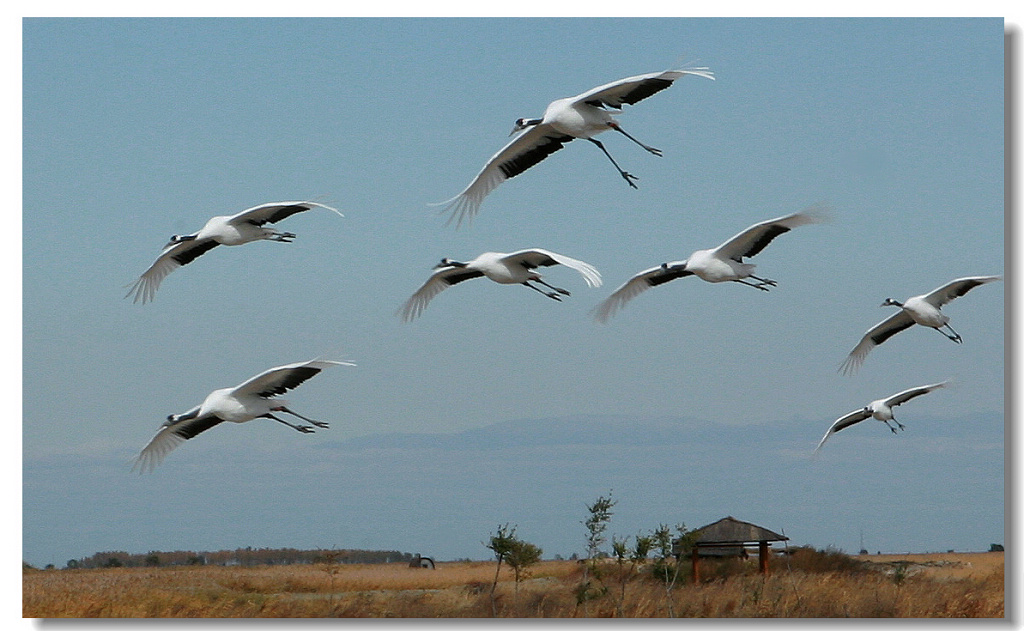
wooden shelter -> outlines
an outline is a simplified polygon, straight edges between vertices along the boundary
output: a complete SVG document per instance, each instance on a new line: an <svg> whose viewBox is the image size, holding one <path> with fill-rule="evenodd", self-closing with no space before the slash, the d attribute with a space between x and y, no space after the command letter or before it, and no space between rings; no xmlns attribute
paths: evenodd
<svg viewBox="0 0 1024 631"><path fill-rule="evenodd" d="M787 537L751 523L738 520L728 515L727 517L697 529L694 534L691 556L694 582L700 582L699 561L701 557L720 556L746 556L746 546L758 545L759 567L762 574L768 574L769 543L776 541L788 541Z"/></svg>

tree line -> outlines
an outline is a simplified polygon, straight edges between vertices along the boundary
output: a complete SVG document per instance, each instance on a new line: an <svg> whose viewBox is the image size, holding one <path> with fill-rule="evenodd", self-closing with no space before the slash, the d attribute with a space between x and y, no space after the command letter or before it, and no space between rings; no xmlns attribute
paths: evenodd
<svg viewBox="0 0 1024 631"><path fill-rule="evenodd" d="M120 551L100 552L81 559L72 559L67 562L66 569L85 569L109 567L147 567L201 565L245 566L329 563L354 564L408 563L414 558L411 553L392 550L325 549L303 550L291 548L260 548L246 547L233 550L207 551L154 551L136 554Z"/></svg>

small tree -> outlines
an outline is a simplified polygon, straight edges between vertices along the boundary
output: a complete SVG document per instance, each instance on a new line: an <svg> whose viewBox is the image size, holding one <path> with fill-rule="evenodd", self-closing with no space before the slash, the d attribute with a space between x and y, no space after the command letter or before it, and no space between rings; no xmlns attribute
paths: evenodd
<svg viewBox="0 0 1024 631"><path fill-rule="evenodd" d="M536 545L514 538L511 543L511 548L506 556L506 563L513 569L515 580L515 598L516 602L518 598L518 591L521 578L527 576L529 567L540 561L542 549Z"/></svg>
<svg viewBox="0 0 1024 631"><path fill-rule="evenodd" d="M496 615L496 608L494 596L499 576L501 564L503 560L508 560L509 555L513 552L517 541L515 537L515 526L511 526L507 523L498 526L495 534L491 536L488 543L482 544L494 553L497 563L495 576L490 593L490 597L492 608L492 615Z"/></svg>
<svg viewBox="0 0 1024 631"><path fill-rule="evenodd" d="M333 607L335 595L335 579L341 570L338 564L343 551L336 549L321 549L313 560L329 577L329 602Z"/></svg>
<svg viewBox="0 0 1024 631"><path fill-rule="evenodd" d="M603 583L600 570L597 566L596 560L601 554L601 546L607 541L604 533L612 515L611 510L616 503L611 497L611 491L607 497L601 496L591 505L587 506L590 516L582 522L587 527L587 555L582 579L577 591L577 606L582 603L584 607L584 614L589 617L588 601L607 593L607 588ZM597 580L602 582L600 587L593 587L590 580L591 572Z"/></svg>
<svg viewBox="0 0 1024 631"><path fill-rule="evenodd" d="M617 608L617 616L624 617L624 603L627 583L638 566L646 562L648 556L653 546L654 540L652 536L642 536L637 534L634 546L630 551L627 547L629 538L619 540L613 536L612 541L613 554L619 569L620 588L619 601Z"/></svg>
<svg viewBox="0 0 1024 631"><path fill-rule="evenodd" d="M684 523L674 526L679 538L673 539L672 531L668 525L660 524L658 529L652 534L652 541L658 555L652 568L652 572L663 584L665 591L667 607L669 617L674 617L674 612L671 596L671 592L675 585L681 568L679 557L691 549L696 536L696 534L687 530Z"/></svg>

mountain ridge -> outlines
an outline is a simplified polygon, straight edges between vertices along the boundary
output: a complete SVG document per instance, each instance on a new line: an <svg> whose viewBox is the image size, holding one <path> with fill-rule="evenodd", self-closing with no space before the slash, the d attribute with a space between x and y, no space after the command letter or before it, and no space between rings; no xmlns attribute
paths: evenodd
<svg viewBox="0 0 1024 631"><path fill-rule="evenodd" d="M514 419L454 432L394 432L374 433L321 443L316 447L326 449L398 448L479 449L503 449L512 447L586 445L597 446L664 446L697 442L760 442L810 444L812 449L833 419L810 421L795 419L785 421L777 420L751 424L716 423L685 416L637 416L618 414L575 414L537 419ZM931 424L939 429L930 433L947 436L969 431L968 424L956 424L951 418L911 418L908 431ZM980 418L1004 417L1002 413L982 412L973 416Z"/></svg>

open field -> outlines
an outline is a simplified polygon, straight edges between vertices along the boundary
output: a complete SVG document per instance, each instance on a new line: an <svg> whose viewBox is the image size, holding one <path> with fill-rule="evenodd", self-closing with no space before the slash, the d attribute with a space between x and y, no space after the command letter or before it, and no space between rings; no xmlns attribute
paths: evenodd
<svg viewBox="0 0 1024 631"><path fill-rule="evenodd" d="M937 580L982 579L996 571L1002 571L1004 560L1003 553L982 552L984 553L947 553L859 555L852 558L893 567L901 563L908 564L908 571L913 574L920 574L925 577Z"/></svg>
<svg viewBox="0 0 1024 631"><path fill-rule="evenodd" d="M309 565L234 567L215 566L73 570L26 570L23 575L23 616L28 617L470 617L760 617L1002 617L1004 613L1003 553L957 553L925 555L869 555L844 558L842 567L774 558L770 576L764 577L753 571L757 565L738 561L717 571L722 576L694 586L682 574L670 591L644 569L604 561L598 566L598 595L578 605L576 594L583 577L583 565L572 561L544 561L530 568L529 576L517 586L510 571L503 567L493 601L490 592L495 572L494 562L438 563L436 570L410 568L404 565Z"/></svg>

